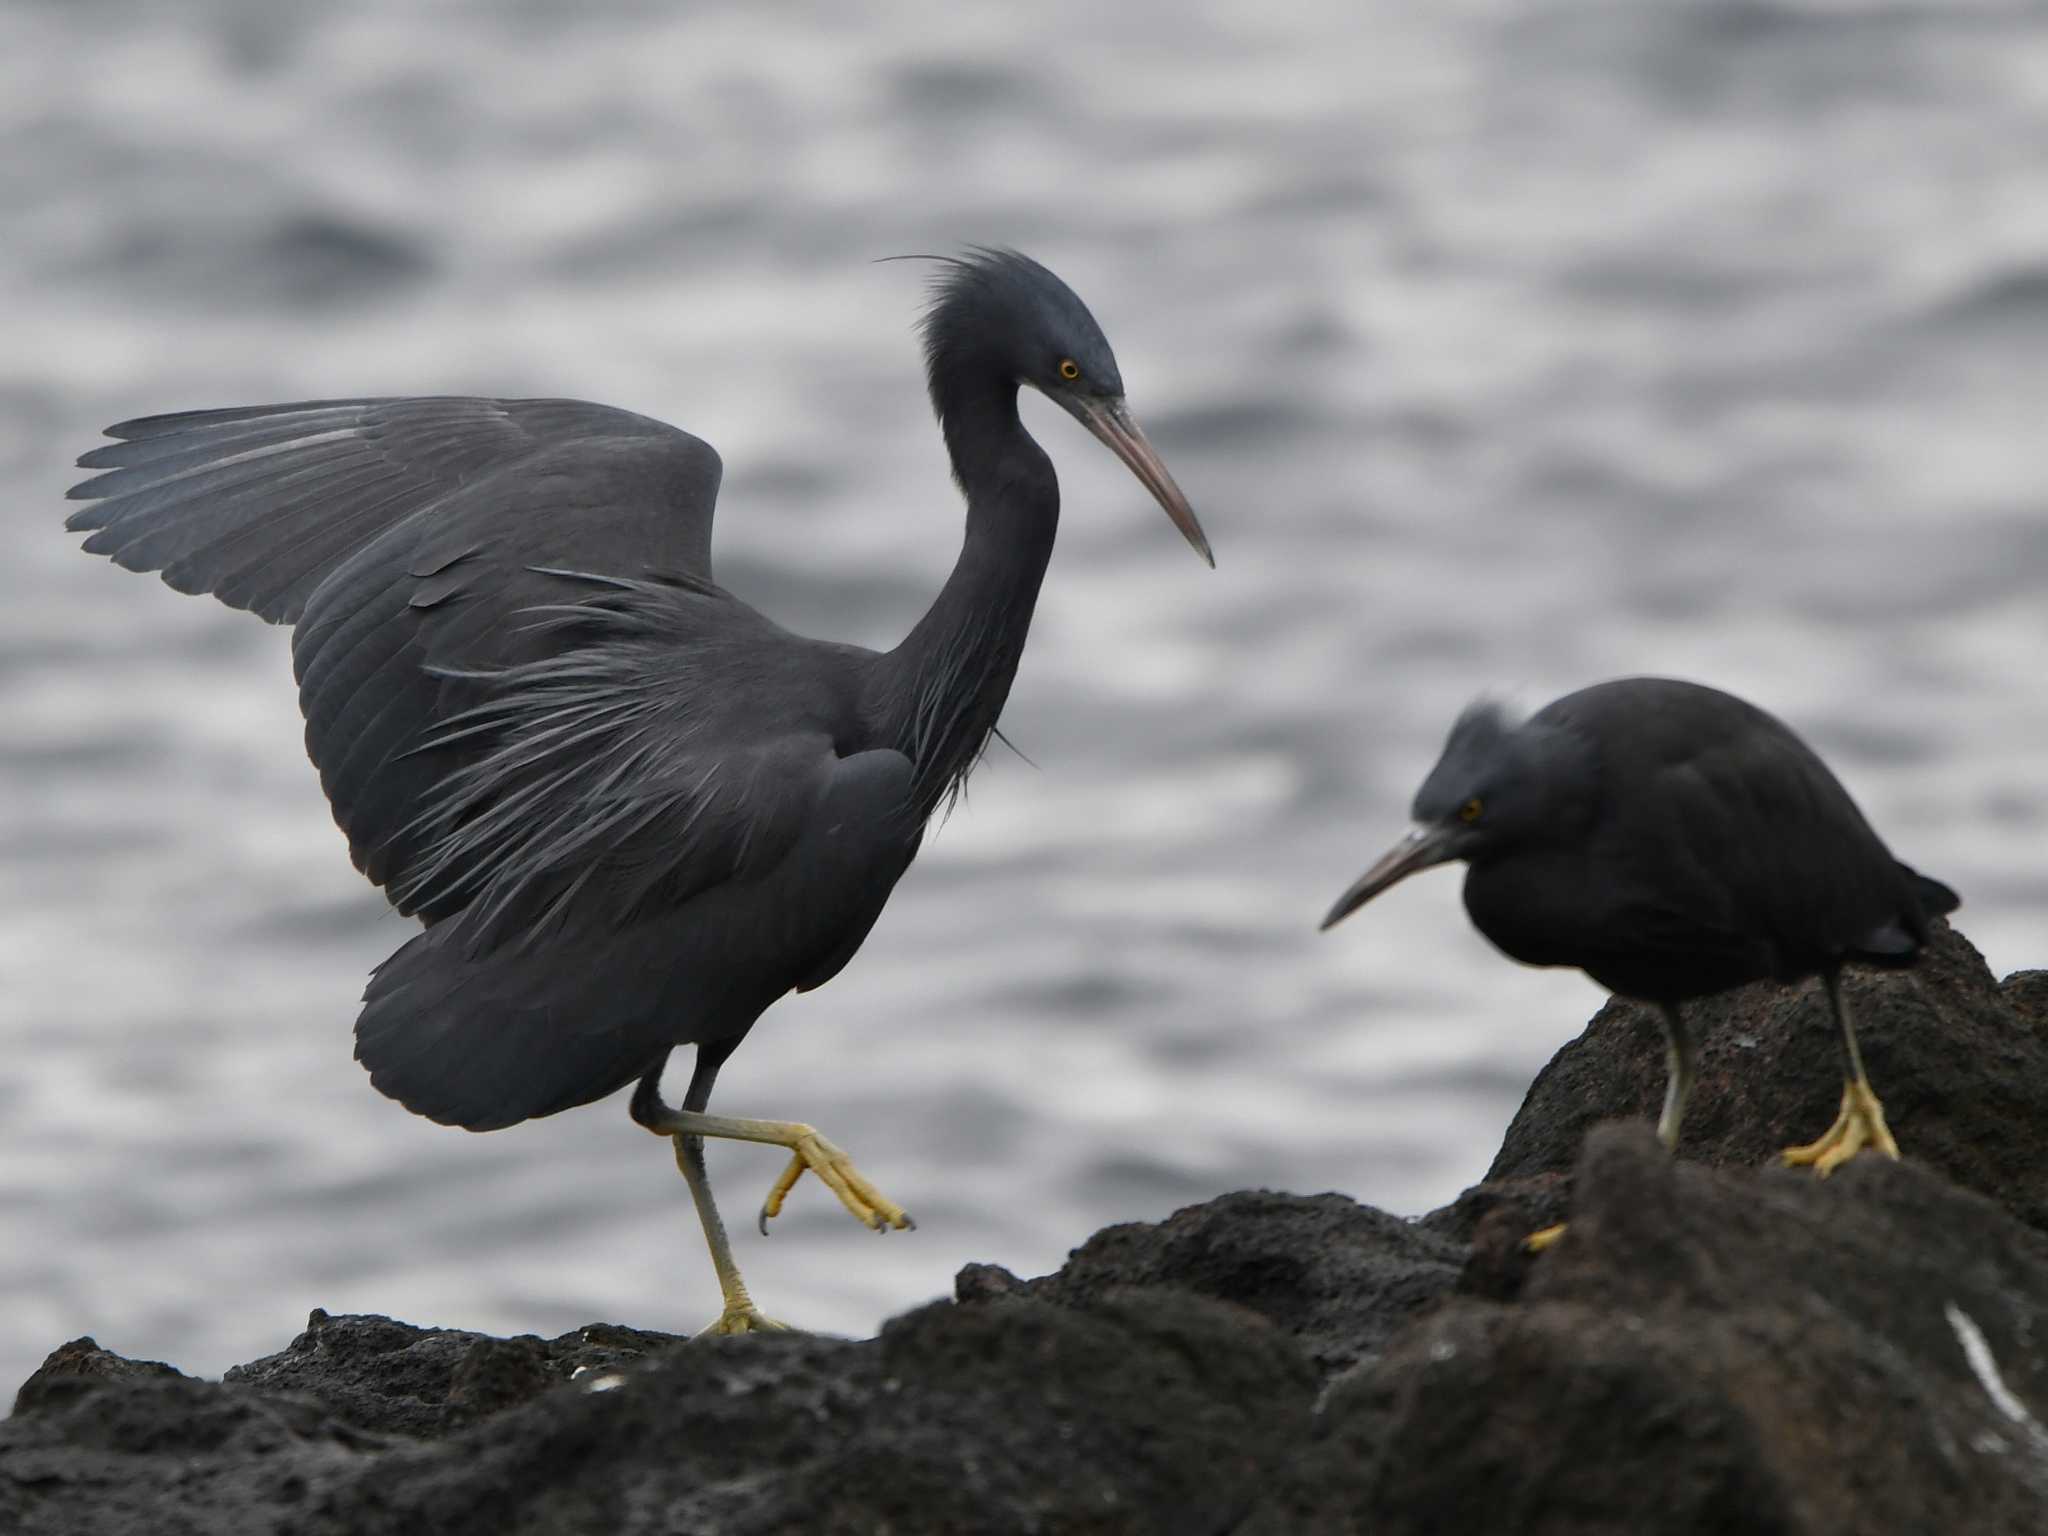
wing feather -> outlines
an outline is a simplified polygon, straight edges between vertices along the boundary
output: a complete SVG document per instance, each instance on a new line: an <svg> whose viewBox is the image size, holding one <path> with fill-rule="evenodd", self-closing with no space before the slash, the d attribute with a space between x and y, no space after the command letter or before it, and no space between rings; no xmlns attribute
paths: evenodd
<svg viewBox="0 0 2048 1536"><path fill-rule="evenodd" d="M532 632L522 610L563 598L563 581L535 570L571 566L637 580L660 574L708 585L710 537L720 464L701 440L645 417L579 401L431 397L320 401L153 416L120 423L80 463L101 472L73 489L72 528L91 531L86 547L135 570L160 570L168 583L292 624L308 746L357 865L411 911L409 875L427 840L419 819L428 794L462 763L458 753L417 756L419 746L484 696L479 677L538 660L561 638ZM452 909L419 908L431 922Z"/></svg>
<svg viewBox="0 0 2048 1536"><path fill-rule="evenodd" d="M427 397L306 402L139 418L107 429L118 440L85 454L80 466L104 471L72 488L71 499L89 502L66 525L91 534L85 547L133 570L159 570L179 591L208 592L274 621L296 622L324 578L378 536L477 480L536 464L573 484L581 467L612 483L634 480L643 554L657 567L708 578L711 522L720 470L716 454L700 440L648 417L577 401Z"/></svg>
<svg viewBox="0 0 2048 1536"><path fill-rule="evenodd" d="M1794 734L1778 726L1707 746L1664 771L1658 801L1671 810L1672 841L1663 854L1700 873L1676 884L1688 892L1689 917L1703 930L1770 945L1772 971L1783 979L1806 973L1824 959L1854 952L1864 936L1906 911L1911 902L1896 862L1833 774Z"/></svg>
<svg viewBox="0 0 2048 1536"><path fill-rule="evenodd" d="M835 757L829 734L798 722L761 721L739 734L700 730L711 705L699 691L713 654L690 640L737 618L738 605L714 589L548 572L556 581L588 588L585 601L539 605L525 613L524 633L544 643L532 659L488 669L433 668L435 676L473 691L477 701L445 718L408 756L454 755L401 833L419 848L393 894L407 908L464 911L464 939L473 955L511 944L527 948L558 927L572 906L594 927L628 927L655 904L680 905L701 890L778 859L808 813L814 779Z"/></svg>
<svg viewBox="0 0 2048 1536"><path fill-rule="evenodd" d="M648 1069L675 1041L743 1027L782 990L823 980L850 958L918 844L910 760L866 745L856 717L864 652L798 640L711 584L709 542L720 465L706 444L655 421L579 402L446 399L316 401L124 421L81 464L100 473L73 490L90 549L292 626L307 746L359 868L429 926L375 973L358 1028L358 1053L380 1087L425 1114L482 1129L585 1102ZM574 933L573 966L546 940Z"/></svg>

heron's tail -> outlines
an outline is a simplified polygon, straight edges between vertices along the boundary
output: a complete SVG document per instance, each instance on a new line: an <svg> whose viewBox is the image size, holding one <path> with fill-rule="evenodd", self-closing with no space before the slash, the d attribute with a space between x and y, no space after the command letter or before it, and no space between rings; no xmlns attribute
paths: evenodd
<svg viewBox="0 0 2048 1536"><path fill-rule="evenodd" d="M1898 866L1911 887L1923 915L1928 918L1943 916L1958 910L1962 899L1953 889L1939 881L1921 874L1901 861Z"/></svg>
<svg viewBox="0 0 2048 1536"><path fill-rule="evenodd" d="M652 1043L647 1029L619 1023L621 1009L578 994L606 968L565 968L560 960L500 951L475 959L466 958L453 921L421 933L374 970L357 1023L355 1055L380 1091L433 1121L477 1131L501 1128L597 1100L635 1080L667 1053L668 1043ZM614 1027L593 1027L600 1012Z"/></svg>
<svg viewBox="0 0 2048 1536"><path fill-rule="evenodd" d="M1894 968L1912 965L1926 941L1928 923L1957 909L1961 898L1947 885L1921 874L1902 862L1895 861L1916 911L1903 912L1863 935L1849 952L1851 957L1875 964Z"/></svg>

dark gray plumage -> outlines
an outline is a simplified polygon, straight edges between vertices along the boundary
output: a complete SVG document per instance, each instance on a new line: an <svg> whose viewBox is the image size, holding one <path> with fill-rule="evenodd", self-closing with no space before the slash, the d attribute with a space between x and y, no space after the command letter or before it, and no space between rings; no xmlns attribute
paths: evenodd
<svg viewBox="0 0 2048 1536"><path fill-rule="evenodd" d="M1724 692L1676 680L1633 678L1596 685L1555 701L1517 727L1493 705L1476 705L1462 715L1414 802L1415 830L1354 883L1323 920L1326 929L1408 874L1451 859L1466 861L1465 906L1475 925L1505 953L1528 964L1578 966L1610 990L1658 1004L1669 1033L1670 1075L1660 1135L1675 1147L1692 1073L1692 1050L1677 1009L1683 1001L1758 980L1822 977L1841 1033L1845 1084L1842 1115L1822 1140L1786 1155L1826 1172L1866 1143L1898 1155L1866 1078L1837 982L1844 963L1909 966L1927 939L1929 922L1959 904L1954 892L1895 860L1829 770L1797 736L1770 715Z"/></svg>
<svg viewBox="0 0 2048 1536"><path fill-rule="evenodd" d="M929 389L967 505L966 543L949 581L905 642L886 654L792 635L713 584L708 551L721 462L701 440L645 417L582 402L453 398L343 400L177 414L121 423L80 464L104 472L73 489L88 550L294 627L293 654L310 753L357 866L426 929L375 971L357 1027L357 1054L380 1089L431 1119L484 1131L593 1100L639 1079L634 1115L677 1140L725 1285L727 1326L761 1325L724 1250L696 1136L778 1141L796 1157L765 1211L810 1166L870 1225L908 1223L808 1127L704 1116L716 1069L774 999L828 981L855 953L918 847L924 823L977 762L1009 691L1058 522L1058 487L1050 462L1017 418L1018 386L1041 388L1127 462L1205 559L1209 550L1189 506L1126 411L1113 354L1082 302L1050 271L1015 252L979 250L944 265L924 327ZM658 1077L673 1046L700 1047L682 1111L660 1103Z"/></svg>

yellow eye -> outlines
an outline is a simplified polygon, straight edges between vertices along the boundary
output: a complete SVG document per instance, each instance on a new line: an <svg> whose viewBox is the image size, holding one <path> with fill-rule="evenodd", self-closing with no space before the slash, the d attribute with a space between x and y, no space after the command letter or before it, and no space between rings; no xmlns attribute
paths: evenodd
<svg viewBox="0 0 2048 1536"><path fill-rule="evenodd" d="M1468 824L1476 822L1482 816L1484 807L1482 801L1477 797L1469 799L1463 804L1458 813L1461 820Z"/></svg>
<svg viewBox="0 0 2048 1536"><path fill-rule="evenodd" d="M1070 358L1061 360L1058 366L1058 371L1062 379L1070 382L1078 380L1081 376L1081 369L1075 361Z"/></svg>

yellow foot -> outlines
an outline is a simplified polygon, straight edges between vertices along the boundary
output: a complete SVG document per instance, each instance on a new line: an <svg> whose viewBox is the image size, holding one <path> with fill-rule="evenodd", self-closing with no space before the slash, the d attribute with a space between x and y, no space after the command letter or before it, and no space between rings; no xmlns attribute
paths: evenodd
<svg viewBox="0 0 2048 1536"><path fill-rule="evenodd" d="M1818 1140L1808 1144L1787 1148L1781 1153L1782 1162L1791 1166L1812 1166L1818 1176L1825 1177L1867 1146L1896 1161L1901 1154L1886 1124L1882 1106L1866 1080L1858 1079L1845 1083L1838 1118Z"/></svg>
<svg viewBox="0 0 2048 1536"><path fill-rule="evenodd" d="M795 1138L791 1143L792 1158L769 1192L759 1214L759 1230L766 1236L770 1219L779 1215L786 1197L807 1169L818 1175L854 1217L873 1230L914 1229L915 1221L898 1205L885 1196L855 1168L849 1156L811 1126L798 1124L789 1127Z"/></svg>
<svg viewBox="0 0 2048 1536"><path fill-rule="evenodd" d="M718 1319L695 1335L699 1339L708 1337L734 1335L755 1332L793 1331L788 1324L768 1317L750 1303L737 1305L728 1304Z"/></svg>
<svg viewBox="0 0 2048 1536"><path fill-rule="evenodd" d="M1524 1251L1530 1254L1537 1254L1546 1250L1565 1234L1567 1223L1558 1223L1530 1234L1523 1241L1521 1245Z"/></svg>

